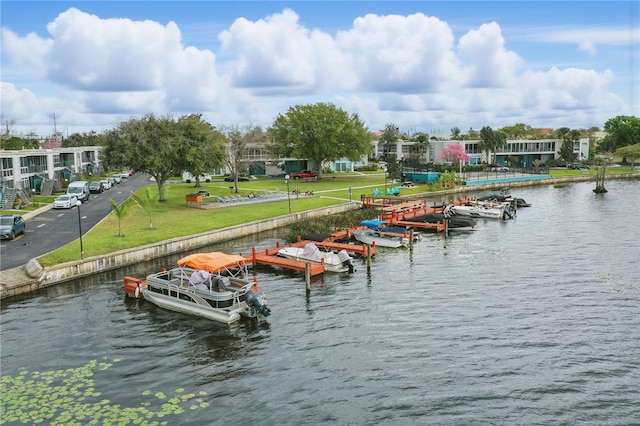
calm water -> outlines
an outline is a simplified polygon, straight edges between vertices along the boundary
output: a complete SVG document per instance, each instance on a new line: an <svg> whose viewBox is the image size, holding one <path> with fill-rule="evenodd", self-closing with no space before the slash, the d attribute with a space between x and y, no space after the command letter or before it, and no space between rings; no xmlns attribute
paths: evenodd
<svg viewBox="0 0 640 426"><path fill-rule="evenodd" d="M143 275L171 262L155 262L59 286L2 306L1 357L2 376L16 376L22 368L31 372L79 367L96 358L122 360L93 377L101 398L123 406L137 406L150 399L142 393L149 389L169 394L182 387L188 392L205 391L208 407L169 417L168 424L297 424L344 424L571 425L640 425L640 181L608 181L606 195L593 194L594 183L572 184L560 189L549 186L513 189L514 194L533 204L510 221L482 221L482 230L445 239L428 234L412 250L378 249L369 274L360 260L355 274L318 276L307 296L302 275L261 267L255 272L274 312L266 324L246 321L228 326L159 309L148 303L125 300L121 284L122 274ZM247 253L251 246L272 247L275 237L269 235L211 249Z"/></svg>

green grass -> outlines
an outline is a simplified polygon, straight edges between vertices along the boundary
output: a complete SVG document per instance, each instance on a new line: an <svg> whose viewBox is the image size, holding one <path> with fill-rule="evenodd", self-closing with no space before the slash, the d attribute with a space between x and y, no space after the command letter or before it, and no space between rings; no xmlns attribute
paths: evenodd
<svg viewBox="0 0 640 426"><path fill-rule="evenodd" d="M149 228L149 218L146 212L130 200L130 210L120 224L122 236L118 236L118 220L112 212L100 223L83 236L83 248L86 257L108 254L115 251L151 244L166 240L224 228L252 221L288 214L288 200L284 196L282 200L254 204L236 205L232 203L221 203L222 207L210 209L187 207L185 195L200 191L207 191L213 196L227 196L235 193L229 187L234 185L228 182L203 183L198 189L194 184L170 183L165 185L165 203L154 202L151 217L153 228ZM330 206L352 200L360 200L361 195L370 196L375 187L384 192L385 184L383 175L354 176L346 174L327 175L320 181L309 182L289 181L289 187L291 191L297 188L303 193L309 190L314 191L314 197L297 197L291 194L291 208L294 213ZM284 180L259 179L238 183L239 194L245 196L251 192L280 191L286 194L287 188ZM79 239L61 248L37 259L42 266L50 266L78 259ZM424 184L401 189L402 196L422 194L441 189L437 184ZM550 175L557 177L582 175L581 170L552 170ZM607 169L612 173L631 172L630 168ZM146 186L135 192L143 198ZM150 189L157 195L157 185L150 185ZM387 180L387 187L400 185Z"/></svg>

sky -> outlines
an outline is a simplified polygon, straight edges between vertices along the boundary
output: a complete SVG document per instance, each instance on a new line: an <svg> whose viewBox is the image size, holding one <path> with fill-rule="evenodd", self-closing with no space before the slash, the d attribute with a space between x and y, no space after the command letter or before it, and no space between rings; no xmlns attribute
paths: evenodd
<svg viewBox="0 0 640 426"><path fill-rule="evenodd" d="M0 97L3 132L9 122L14 135L99 132L115 128L121 122L148 114L176 117L197 113L217 128L256 125L266 128L295 105L331 103L362 120L370 131L382 130L389 123L405 132L448 133L454 126L464 131L488 126L494 129L521 123L537 128L602 128L608 119L621 115L640 116L640 2L561 1L256 1L4 1L0 1L1 44Z"/></svg>

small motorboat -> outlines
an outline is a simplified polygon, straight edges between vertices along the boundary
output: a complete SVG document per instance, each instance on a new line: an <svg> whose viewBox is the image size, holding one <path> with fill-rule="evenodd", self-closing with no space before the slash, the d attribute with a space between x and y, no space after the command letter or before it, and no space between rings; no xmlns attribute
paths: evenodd
<svg viewBox="0 0 640 426"><path fill-rule="evenodd" d="M277 251L277 255L283 257L296 260L308 261L323 264L326 271L342 273L347 272L351 273L354 272L354 268L351 257L346 250L342 250L337 253L330 251L322 251L312 242L305 244L304 248L296 247L284 247Z"/></svg>
<svg viewBox="0 0 640 426"><path fill-rule="evenodd" d="M449 231L472 231L480 229L476 222L471 216L458 216L453 213L449 216L443 212L436 212L428 214L414 217L404 220L408 222L429 223L442 223L446 218L448 221L447 226Z"/></svg>
<svg viewBox="0 0 640 426"><path fill-rule="evenodd" d="M454 205L451 209L456 215L465 216L469 216L475 218L506 219L511 219L514 215L509 203L497 203L482 201L478 201L473 203L468 203L464 205Z"/></svg>
<svg viewBox="0 0 640 426"><path fill-rule="evenodd" d="M502 188L499 194L492 194L487 196L479 197L478 198L479 201L489 201L506 202L511 203L512 207L514 204L516 208L524 207L531 207L531 204L526 202L524 199L515 197L512 196L509 188Z"/></svg>
<svg viewBox="0 0 640 426"><path fill-rule="evenodd" d="M369 245L375 244L376 247L388 247L392 248L407 247L409 244L409 238L395 234L387 233L371 229L357 229L353 231L353 235L356 240L362 243Z"/></svg>
<svg viewBox="0 0 640 426"><path fill-rule="evenodd" d="M371 219L367 220L362 220L359 225L365 226L370 229L384 233L398 236L406 238L410 238L410 232L406 227L400 226L389 226L388 222L382 220L376 219ZM413 238L414 242L422 239L422 233L418 232L413 232Z"/></svg>
<svg viewBox="0 0 640 426"><path fill-rule="evenodd" d="M241 317L262 318L269 316L271 311L267 305L265 296L258 293L257 282L249 280L246 261L243 256L216 252L191 254L178 260L177 267L148 275L145 280L128 276L124 277L124 291L127 296L143 299L165 309L203 317L211 320L228 324L238 321Z"/></svg>

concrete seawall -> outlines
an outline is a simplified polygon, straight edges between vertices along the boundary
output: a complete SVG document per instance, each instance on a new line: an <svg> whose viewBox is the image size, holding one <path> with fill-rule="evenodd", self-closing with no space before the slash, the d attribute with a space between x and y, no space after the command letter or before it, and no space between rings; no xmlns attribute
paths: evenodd
<svg viewBox="0 0 640 426"><path fill-rule="evenodd" d="M81 261L68 262L50 267L43 267L34 259L30 260L26 265L2 271L0 281L0 299L9 298L34 291L63 282L106 271L178 253L185 252L217 243L231 240L249 235L287 226L291 223L322 216L337 214L361 208L361 204L357 202L346 202L344 204L257 221L192 236L177 238L145 246L119 251L106 255L87 258Z"/></svg>
<svg viewBox="0 0 640 426"><path fill-rule="evenodd" d="M101 256L90 257L80 261L69 262L49 267L42 267L34 258L21 267L5 270L0 273L0 300L28 293L60 283L102 272L178 253L190 251L216 243L227 241L257 233L287 226L291 223L322 216L337 214L362 208L360 203L346 200L344 204L257 221L246 223L223 229L190 236L177 238L145 246L120 251ZM595 177L590 175L564 178L551 178L543 180L494 183L470 186L462 186L441 191L419 194L424 197L437 199L449 195L500 189L506 186L517 187L594 181ZM613 175L607 175L607 180L636 178L640 176L640 172Z"/></svg>

